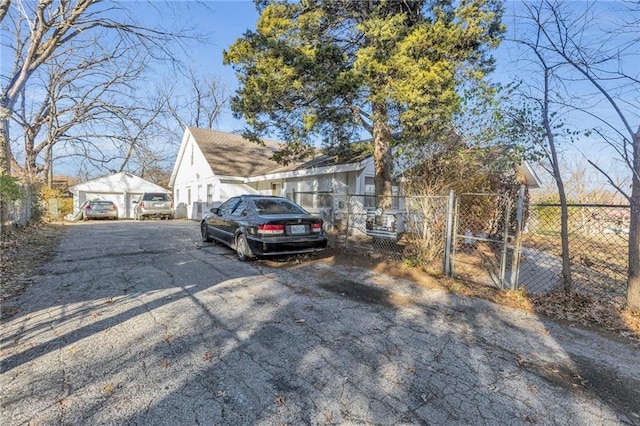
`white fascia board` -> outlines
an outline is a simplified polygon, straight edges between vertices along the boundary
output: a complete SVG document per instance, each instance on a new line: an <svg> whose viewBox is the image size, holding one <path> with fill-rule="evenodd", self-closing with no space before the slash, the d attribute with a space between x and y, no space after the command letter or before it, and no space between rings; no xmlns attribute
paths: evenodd
<svg viewBox="0 0 640 426"><path fill-rule="evenodd" d="M221 183L228 182L238 182L243 183L247 181L247 178L243 177L232 176L220 175L216 175L219 181L223 182Z"/></svg>
<svg viewBox="0 0 640 426"><path fill-rule="evenodd" d="M259 182L269 180L277 180L291 178L308 177L313 176L330 174L344 172L355 171L363 169L362 162L358 163L352 163L306 169L283 172L252 177L244 179L244 182L249 183Z"/></svg>
<svg viewBox="0 0 640 426"><path fill-rule="evenodd" d="M173 188L178 171L179 165L181 164L186 148L187 143L191 134L188 128L185 129L179 150L172 172L169 183L169 188Z"/></svg>

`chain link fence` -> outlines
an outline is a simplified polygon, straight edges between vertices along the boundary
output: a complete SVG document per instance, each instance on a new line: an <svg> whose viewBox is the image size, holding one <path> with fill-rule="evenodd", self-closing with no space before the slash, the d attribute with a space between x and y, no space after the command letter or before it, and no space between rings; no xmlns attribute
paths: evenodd
<svg viewBox="0 0 640 426"><path fill-rule="evenodd" d="M427 267L457 278L500 288L525 288L530 293L547 293L562 286L562 243L560 229L560 204L525 204L523 187L518 197L487 193L424 197L392 197L383 201L372 195L339 195L332 192L296 192L287 195L311 212L321 217L333 244L348 251L376 258L384 258ZM630 207L622 205L601 205L573 204L568 206L570 262L574 288L601 300L621 304L625 302L630 218ZM384 201L389 208L378 208Z"/></svg>
<svg viewBox="0 0 640 426"><path fill-rule="evenodd" d="M324 219L326 230L333 244L344 249L357 252L375 258L385 258L397 261L407 261L416 265L435 266L441 271L444 260L448 196L424 197L406 197L394 196L383 200L373 195L340 195L329 192L294 192L287 195L310 212ZM388 205L381 209L380 205Z"/></svg>
<svg viewBox="0 0 640 426"><path fill-rule="evenodd" d="M451 275L464 280L476 282L500 288L515 288L517 274L512 272L518 267L513 258L515 250L514 244L517 225L515 221L511 222L512 210L515 206L514 200L504 194L480 193L459 194L456 198L454 218L451 270Z"/></svg>
<svg viewBox="0 0 640 426"><path fill-rule="evenodd" d="M630 215L630 205L570 204L568 208L568 234L570 267L573 285L576 289L586 292L601 300L607 300L623 304L625 298L628 262ZM563 285L562 272L561 206L557 204L531 204L528 209L529 217L523 234L522 249L522 260L520 268L520 283L533 293L545 293Z"/></svg>

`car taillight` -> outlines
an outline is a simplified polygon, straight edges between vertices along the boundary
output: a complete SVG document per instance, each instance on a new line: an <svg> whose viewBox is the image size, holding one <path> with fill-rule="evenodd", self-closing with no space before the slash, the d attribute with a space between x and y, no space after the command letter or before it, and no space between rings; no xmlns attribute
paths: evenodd
<svg viewBox="0 0 640 426"><path fill-rule="evenodd" d="M85 210L91 210L91 206L89 205L88 204L85 208Z"/></svg>
<svg viewBox="0 0 640 426"><path fill-rule="evenodd" d="M141 208L144 208L145 207L144 202L145 201L141 201L139 204L140 209Z"/></svg>
<svg viewBox="0 0 640 426"><path fill-rule="evenodd" d="M117 206L114 204L112 208L113 210L117 210Z"/></svg>
<svg viewBox="0 0 640 426"><path fill-rule="evenodd" d="M312 226L312 231L315 232L321 232L322 228L322 224L320 223L314 223Z"/></svg>
<svg viewBox="0 0 640 426"><path fill-rule="evenodd" d="M271 235L278 234L283 234L284 232L284 225L263 224L258 226L258 233L261 234L267 234Z"/></svg>
<svg viewBox="0 0 640 426"><path fill-rule="evenodd" d="M174 203L172 200L171 205L171 209L174 209Z"/></svg>

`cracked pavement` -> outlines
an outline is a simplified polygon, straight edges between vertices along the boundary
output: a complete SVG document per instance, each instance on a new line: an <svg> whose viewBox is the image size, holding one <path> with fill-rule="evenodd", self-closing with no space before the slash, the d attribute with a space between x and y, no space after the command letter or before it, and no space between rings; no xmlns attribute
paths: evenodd
<svg viewBox="0 0 640 426"><path fill-rule="evenodd" d="M35 273L29 288L15 302L20 311L0 324L0 419L3 425L153 424L158 425L195 424L322 424L438 425L565 424L640 425L640 360L638 349L583 330L559 325L525 312L417 286L408 281L326 261L274 267L262 262L239 263L232 251L224 246L200 242L197 221L169 221L73 223L51 261Z"/></svg>

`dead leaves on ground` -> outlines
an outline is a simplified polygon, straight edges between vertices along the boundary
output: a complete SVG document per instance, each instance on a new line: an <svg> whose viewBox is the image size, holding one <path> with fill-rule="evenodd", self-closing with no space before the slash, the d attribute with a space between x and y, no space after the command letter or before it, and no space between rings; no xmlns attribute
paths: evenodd
<svg viewBox="0 0 640 426"><path fill-rule="evenodd" d="M35 224L27 227L13 229L9 232L1 236L0 241L0 274L3 278L0 282L0 301L4 302L8 299L23 293L30 281L29 277L55 253L54 247L58 244L59 239L66 231L64 225L54 224ZM2 318L12 316L18 313L18 309L6 303L2 303Z"/></svg>
<svg viewBox="0 0 640 426"><path fill-rule="evenodd" d="M561 291L549 293L545 295L533 296L531 300L535 307L536 312L555 319L565 320L587 326L597 326L607 330L617 332L625 337L640 340L640 315L620 310L611 304L597 300L592 296L579 292L574 291L567 293Z"/></svg>

